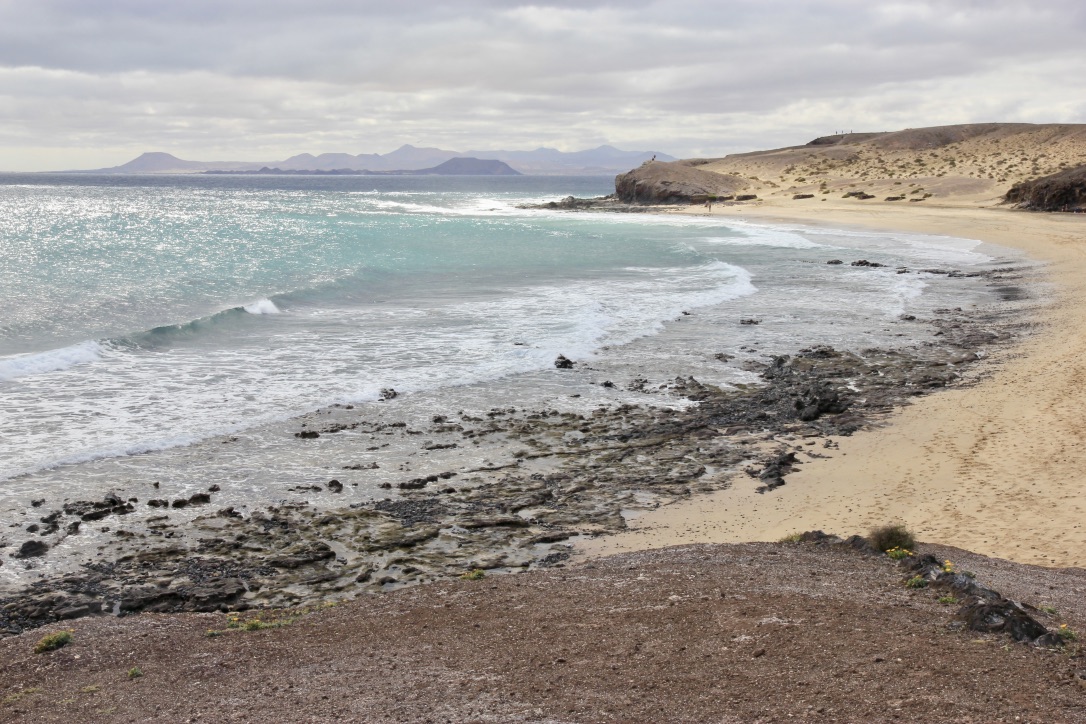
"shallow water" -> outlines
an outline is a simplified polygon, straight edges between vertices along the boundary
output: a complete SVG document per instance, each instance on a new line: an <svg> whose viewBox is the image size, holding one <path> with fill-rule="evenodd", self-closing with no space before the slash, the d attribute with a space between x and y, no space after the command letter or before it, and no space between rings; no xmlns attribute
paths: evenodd
<svg viewBox="0 0 1086 724"><path fill-rule="evenodd" d="M993 301L986 284L915 271L931 267L974 270L1007 260L1007 252L964 239L762 224L685 216L531 211L515 208L525 202L608 193L610 178L329 178L0 176L0 441L0 495L11 504L50 490L79 494L151 479L182 488L261 475L264 483L237 488L237 496L277 497L277 483L325 475L324 465L283 442L295 416L334 404L372 405L384 413L531 403L548 396L574 408L639 396L590 384L612 377L620 388L639 375L658 382L680 373L722 385L753 380L741 362L817 342L853 349L906 342L920 332L900 323L899 316ZM564 376L552 366L558 354L589 363L600 374ZM884 268L850 267L858 257L880 262ZM388 387L401 395L389 403L375 402ZM713 357L719 352L736 357L726 364Z"/></svg>

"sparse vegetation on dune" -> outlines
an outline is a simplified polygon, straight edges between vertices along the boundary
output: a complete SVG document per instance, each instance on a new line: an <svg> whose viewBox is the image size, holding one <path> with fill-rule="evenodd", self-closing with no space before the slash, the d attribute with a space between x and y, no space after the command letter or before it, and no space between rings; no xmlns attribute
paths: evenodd
<svg viewBox="0 0 1086 724"><path fill-rule="evenodd" d="M862 181L875 193L906 181L925 181L934 188L928 193L940 198L968 195L998 197L1011 185L1071 168L1086 162L1086 125L972 124L819 138L805 145L711 159L699 165L699 169L749 178L753 191L766 191L771 197L782 186L766 178L791 179L788 194L821 191L829 182L842 183ZM900 200L890 193L888 201Z"/></svg>

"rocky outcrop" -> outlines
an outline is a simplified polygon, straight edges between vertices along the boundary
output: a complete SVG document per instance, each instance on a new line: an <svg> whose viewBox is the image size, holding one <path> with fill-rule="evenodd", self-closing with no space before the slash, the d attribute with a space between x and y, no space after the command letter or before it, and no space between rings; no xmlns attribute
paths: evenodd
<svg viewBox="0 0 1086 724"><path fill-rule="evenodd" d="M1086 164L1063 171L1016 184L1005 194L1004 201L1016 205L1020 208L1039 211L1066 211L1079 212L1086 211Z"/></svg>
<svg viewBox="0 0 1086 724"><path fill-rule="evenodd" d="M616 196L623 202L633 204L678 204L703 203L708 200L734 198L737 191L747 188L747 181L737 176L714 173L696 168L696 162L680 161L667 163L650 161L635 169L616 177Z"/></svg>

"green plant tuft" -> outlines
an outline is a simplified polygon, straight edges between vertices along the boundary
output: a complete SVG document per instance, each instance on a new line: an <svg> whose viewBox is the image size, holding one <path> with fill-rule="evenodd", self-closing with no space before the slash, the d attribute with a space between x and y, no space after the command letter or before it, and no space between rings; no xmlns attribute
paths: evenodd
<svg viewBox="0 0 1086 724"><path fill-rule="evenodd" d="M71 631L59 631L45 636L36 643L34 650L35 653L42 653L58 649L70 643L73 639Z"/></svg>
<svg viewBox="0 0 1086 724"><path fill-rule="evenodd" d="M134 679L139 678L143 676L142 670L138 667L132 667L127 671L127 675L129 679Z"/></svg>
<svg viewBox="0 0 1086 724"><path fill-rule="evenodd" d="M938 603L944 604L951 605L958 603L958 599L952 595L945 595L938 598Z"/></svg>
<svg viewBox="0 0 1086 724"><path fill-rule="evenodd" d="M1055 632L1057 636L1059 636L1062 641L1069 642L1077 640L1077 633L1066 624L1062 624Z"/></svg>
<svg viewBox="0 0 1086 724"><path fill-rule="evenodd" d="M485 578L485 572L479 569L473 569L460 575L460 578L466 580L474 581L479 580Z"/></svg>
<svg viewBox="0 0 1086 724"><path fill-rule="evenodd" d="M886 551L885 552L887 556L893 560L898 561L914 555L913 552L907 549L895 546Z"/></svg>
<svg viewBox="0 0 1086 724"><path fill-rule="evenodd" d="M870 544L878 550L885 552L894 548L898 548L911 551L916 549L916 540L913 534L901 523L883 526L872 530L869 536Z"/></svg>
<svg viewBox="0 0 1086 724"><path fill-rule="evenodd" d="M907 588L919 589L927 587L929 582L924 576L917 575L907 580L905 584Z"/></svg>
<svg viewBox="0 0 1086 724"><path fill-rule="evenodd" d="M19 701L23 698L29 695L40 693L43 690L39 687L30 687L14 693L0 700L0 705L9 706Z"/></svg>

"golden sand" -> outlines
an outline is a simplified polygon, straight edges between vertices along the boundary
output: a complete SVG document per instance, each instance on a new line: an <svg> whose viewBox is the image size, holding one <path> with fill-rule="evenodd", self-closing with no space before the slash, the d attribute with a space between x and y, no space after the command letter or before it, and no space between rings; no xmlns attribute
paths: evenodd
<svg viewBox="0 0 1086 724"><path fill-rule="evenodd" d="M959 176L902 181L929 187L942 184L943 191L921 203L842 199L840 192L793 202L790 188L784 187L756 205L715 206L712 215L939 234L974 239L1023 250L1032 258L1046 262L1056 287L1053 301L1042 309L1038 332L992 360L978 384L928 395L891 415L887 425L836 440L839 450L819 450L833 456L804 463L801 470L787 476L787 485L766 494L755 494L756 480L737 474L730 489L662 507L630 522L630 531L582 544L581 551L590 555L699 542L769 541L812 528L848 536L890 521L904 521L923 541L943 543L1014 561L1055 566L1086 566L1086 215L1026 213L999 207L994 185L979 185ZM894 187L895 179L867 182L833 176L828 184ZM703 207L686 207L682 213L708 213ZM720 171L735 172L736 164L720 163Z"/></svg>

